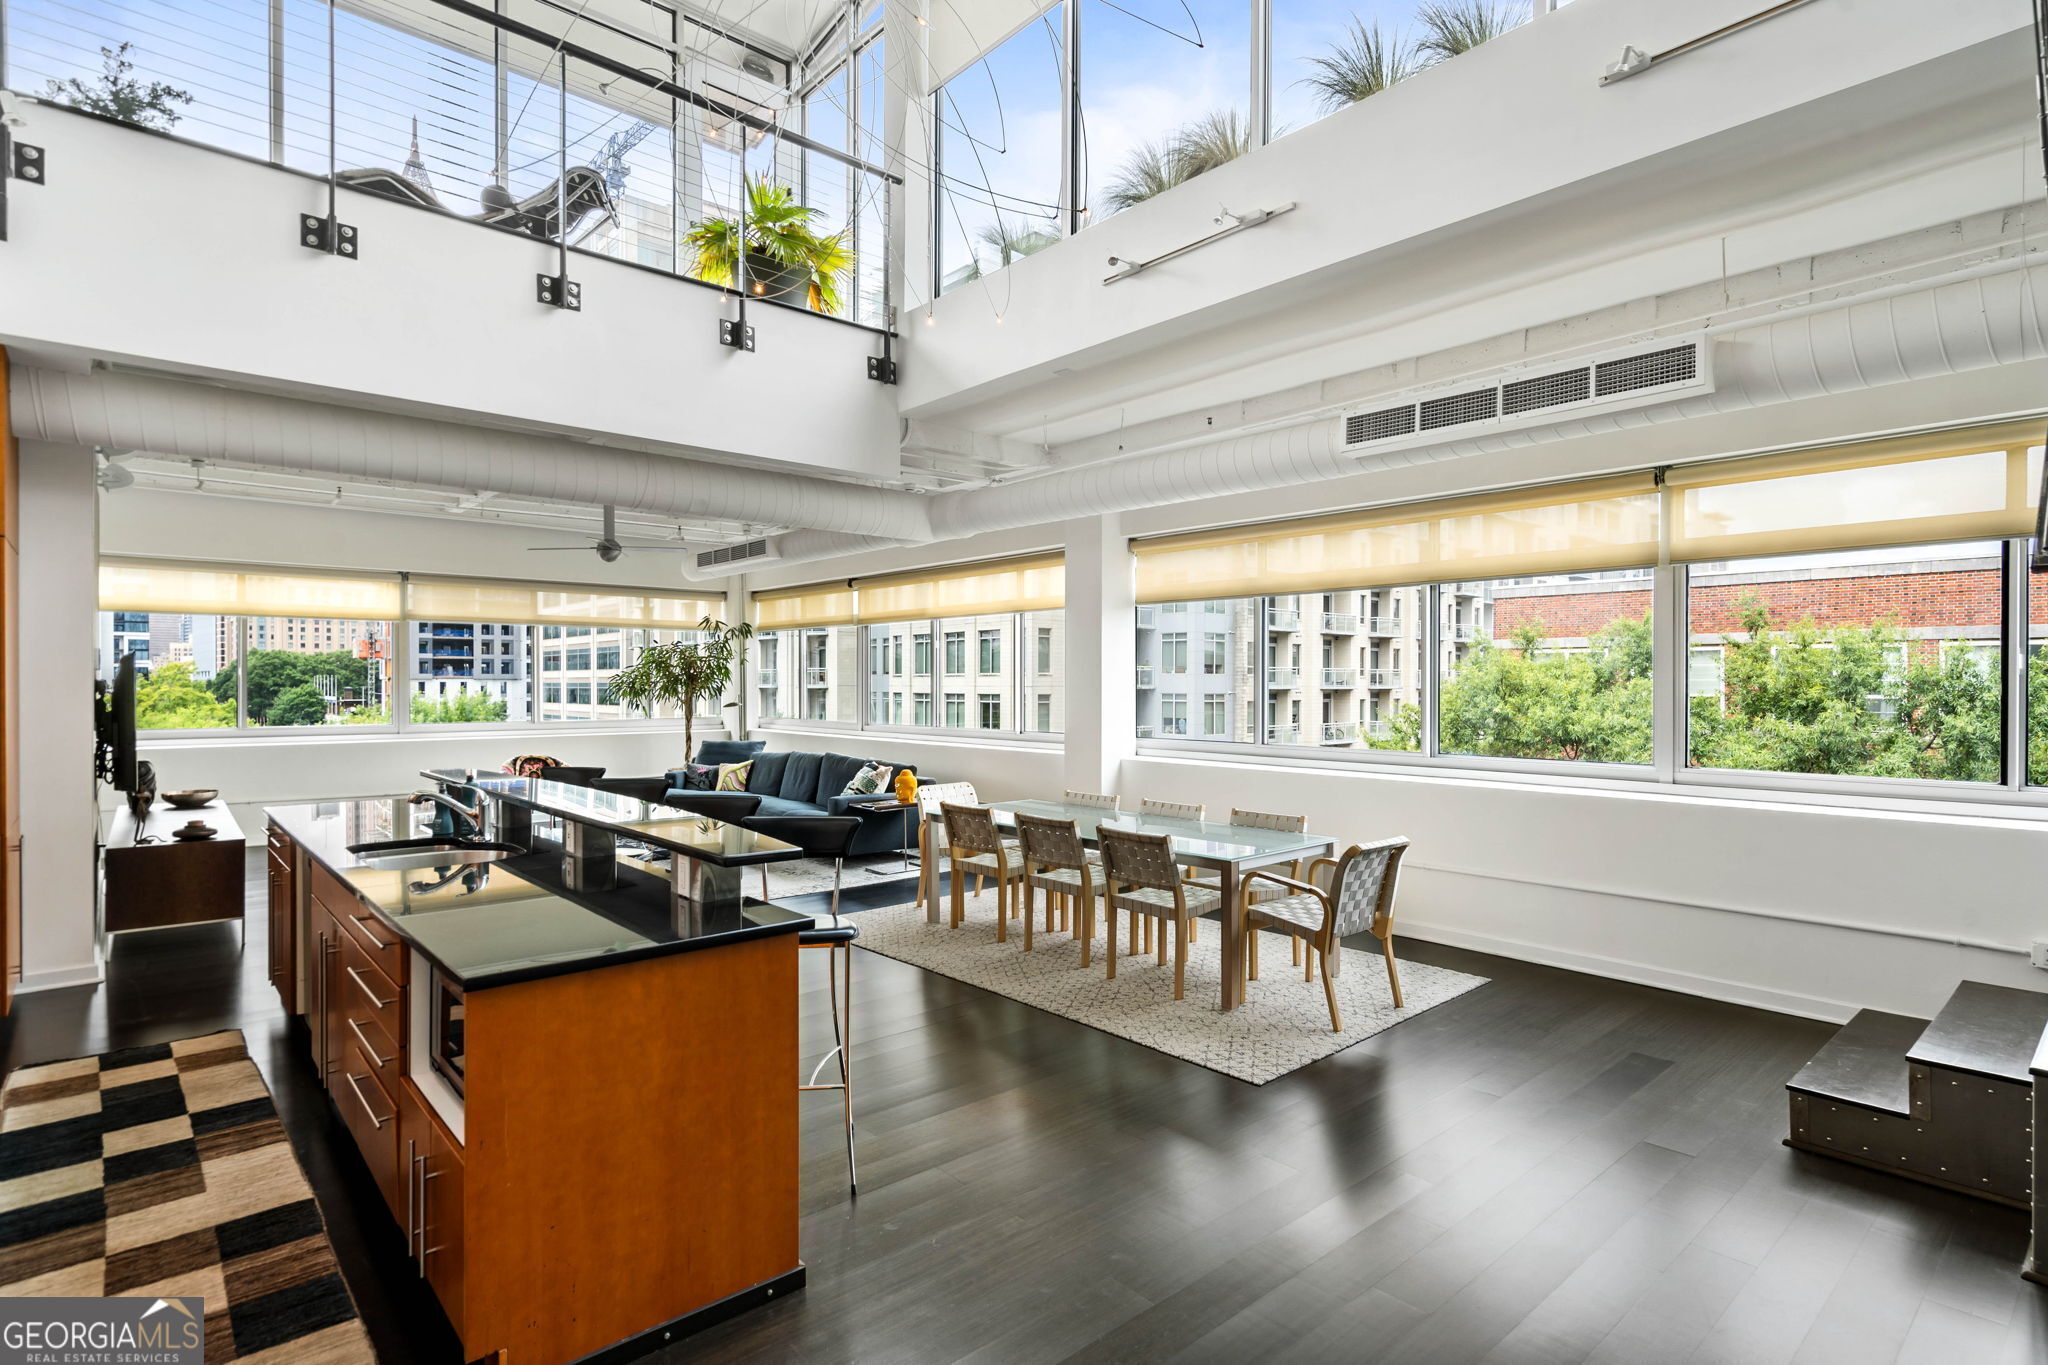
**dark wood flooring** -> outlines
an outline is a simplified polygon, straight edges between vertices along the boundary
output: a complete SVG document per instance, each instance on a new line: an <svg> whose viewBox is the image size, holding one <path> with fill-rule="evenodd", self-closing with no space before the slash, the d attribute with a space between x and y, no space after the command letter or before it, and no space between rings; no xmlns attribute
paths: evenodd
<svg viewBox="0 0 2048 1365"><path fill-rule="evenodd" d="M803 1246L811 1281L803 1292L672 1347L661 1360L848 1362L1260 1361L1485 1362L2048 1362L2048 1293L2017 1277L2027 1233L2022 1214L1784 1149L1784 1081L1832 1032L1827 1025L1407 940L1401 955L1490 976L1493 984L1265 1087L1253 1087L991 994L866 953L856 959L856 1051L863 1193L848 1200L833 1096L805 1100ZM459 1348L405 1261L402 1240L314 1082L301 1026L286 1023L265 980L260 914L242 952L228 927L172 929L117 939L105 987L28 995L0 1030L6 1067L236 1026L246 1031L328 1218L338 1253L385 1365L459 1361ZM827 1027L822 954L805 954L806 1045L821 1050Z"/></svg>

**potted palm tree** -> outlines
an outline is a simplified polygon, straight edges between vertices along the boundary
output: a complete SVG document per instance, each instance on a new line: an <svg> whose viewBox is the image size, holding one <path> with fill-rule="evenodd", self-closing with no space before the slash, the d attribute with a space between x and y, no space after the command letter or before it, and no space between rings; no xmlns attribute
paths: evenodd
<svg viewBox="0 0 2048 1365"><path fill-rule="evenodd" d="M747 292L754 297L782 300L800 297L814 311L837 314L842 308L842 283L853 263L845 232L822 236L813 225L822 210L797 202L792 186L775 184L765 175L747 183L745 223L719 218L705 220L689 230L682 240L694 256L692 273L710 283L733 286L744 250Z"/></svg>
<svg viewBox="0 0 2048 1365"><path fill-rule="evenodd" d="M696 639L682 639L646 647L631 664L613 675L607 687L608 699L617 704L636 707L651 716L657 706L666 705L680 710L684 729L684 762L694 752L693 723L697 704L701 698L722 696L728 690L741 647L754 631L748 623L725 625L708 617L699 622Z"/></svg>

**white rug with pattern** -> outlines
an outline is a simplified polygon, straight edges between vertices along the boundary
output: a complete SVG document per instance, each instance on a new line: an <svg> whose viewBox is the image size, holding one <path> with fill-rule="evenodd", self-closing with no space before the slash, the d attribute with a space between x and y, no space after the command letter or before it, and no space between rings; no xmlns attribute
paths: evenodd
<svg viewBox="0 0 2048 1365"><path fill-rule="evenodd" d="M1291 967L1286 939L1269 933L1261 944L1261 979L1251 984L1247 1003L1228 1014L1219 1010L1222 930L1219 923L1205 920L1189 950L1184 999L1174 1001L1172 953L1163 967L1155 955L1127 957L1128 929L1119 940L1118 977L1107 980L1100 936L1089 969L1080 968L1080 944L1070 933L1037 931L1031 953L1023 951L1020 920L1012 919L1009 942L996 942L994 891L970 899L960 929L927 923L924 911L912 905L860 911L860 947L1025 1003L1253 1084L1264 1084L1486 984L1486 978L1405 960L1398 963L1405 1006L1395 1009L1380 954L1347 947L1335 984L1345 1030L1333 1033L1320 980L1304 983L1301 967Z"/></svg>

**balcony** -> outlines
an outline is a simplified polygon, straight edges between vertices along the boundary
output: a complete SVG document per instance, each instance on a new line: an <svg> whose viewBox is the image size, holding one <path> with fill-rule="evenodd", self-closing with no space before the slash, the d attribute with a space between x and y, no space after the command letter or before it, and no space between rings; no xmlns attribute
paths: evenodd
<svg viewBox="0 0 2048 1365"><path fill-rule="evenodd" d="M1136 684L1138 688L1147 689L1155 687L1155 671L1152 665L1139 665L1136 669Z"/></svg>
<svg viewBox="0 0 2048 1365"><path fill-rule="evenodd" d="M1394 729L1392 721L1385 719L1376 719L1371 721L1363 723L1358 727L1362 736L1380 740L1392 736Z"/></svg>
<svg viewBox="0 0 2048 1365"><path fill-rule="evenodd" d="M1298 671L1291 668L1275 668L1269 670L1267 686L1273 690L1282 690L1294 688L1298 682Z"/></svg>
<svg viewBox="0 0 2048 1365"><path fill-rule="evenodd" d="M1328 689L1345 689L1354 687L1356 682L1357 669L1345 667L1326 667L1321 670L1322 686Z"/></svg>
<svg viewBox="0 0 2048 1365"><path fill-rule="evenodd" d="M1269 744L1292 744L1298 742L1299 728L1295 726L1268 726L1265 732L1265 742Z"/></svg>
<svg viewBox="0 0 2048 1365"><path fill-rule="evenodd" d="M1148 606L1136 607L1136 626L1141 629L1156 628L1158 611L1157 606Z"/></svg>
<svg viewBox="0 0 2048 1365"><path fill-rule="evenodd" d="M1335 745L1347 745L1357 742L1359 728L1354 725L1335 722L1322 722L1321 727L1321 743L1326 746Z"/></svg>
<svg viewBox="0 0 2048 1365"><path fill-rule="evenodd" d="M804 686L812 688L824 687L829 685L829 667L807 667L804 671Z"/></svg>
<svg viewBox="0 0 2048 1365"><path fill-rule="evenodd" d="M1155 734L1155 727L1148 725L1140 725L1136 727L1136 738L1145 739L1153 738Z"/></svg>
<svg viewBox="0 0 2048 1365"><path fill-rule="evenodd" d="M1477 630L1474 624L1461 622L1448 622L1444 628L1444 639L1456 642L1470 642L1476 638Z"/></svg>
<svg viewBox="0 0 2048 1365"><path fill-rule="evenodd" d="M779 670L772 668L762 668L755 671L756 685L762 688L775 688L779 682Z"/></svg>
<svg viewBox="0 0 2048 1365"><path fill-rule="evenodd" d="M1276 631L1297 631L1300 625L1300 613L1296 610L1269 609L1268 615L1269 629Z"/></svg>
<svg viewBox="0 0 2048 1365"><path fill-rule="evenodd" d="M1378 689L1399 689L1403 684L1404 672L1398 669L1380 669L1376 668L1369 671L1368 686Z"/></svg>
<svg viewBox="0 0 2048 1365"><path fill-rule="evenodd" d="M1375 615L1369 618L1369 633L1378 636L1400 637L1403 633L1403 618L1398 616Z"/></svg>
<svg viewBox="0 0 2048 1365"><path fill-rule="evenodd" d="M1359 629L1360 618L1357 614L1325 612L1322 616L1322 629L1324 633L1339 634L1356 634Z"/></svg>

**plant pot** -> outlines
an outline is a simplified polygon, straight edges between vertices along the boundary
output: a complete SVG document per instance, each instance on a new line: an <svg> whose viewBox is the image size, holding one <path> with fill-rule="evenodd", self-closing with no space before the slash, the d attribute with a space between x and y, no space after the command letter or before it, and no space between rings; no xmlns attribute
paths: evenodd
<svg viewBox="0 0 2048 1365"><path fill-rule="evenodd" d="M808 306L810 274L805 268L786 264L764 253L747 251L744 265L746 291L750 297Z"/></svg>

